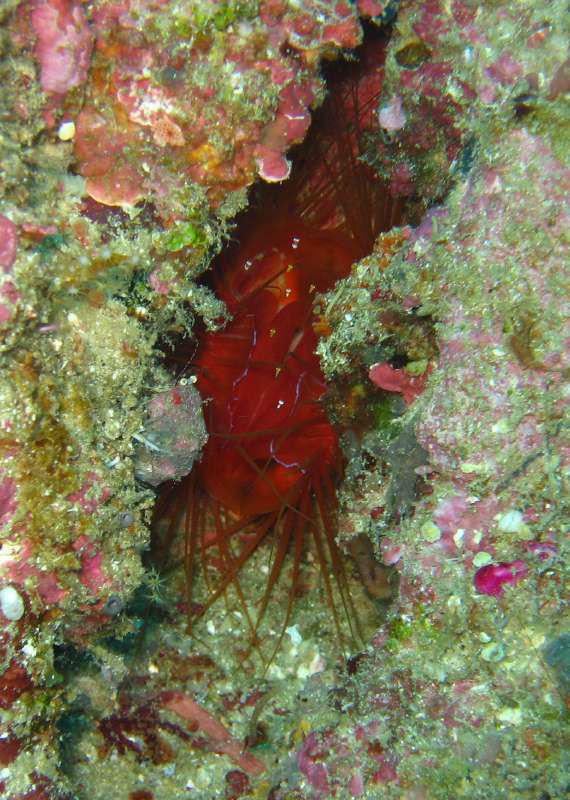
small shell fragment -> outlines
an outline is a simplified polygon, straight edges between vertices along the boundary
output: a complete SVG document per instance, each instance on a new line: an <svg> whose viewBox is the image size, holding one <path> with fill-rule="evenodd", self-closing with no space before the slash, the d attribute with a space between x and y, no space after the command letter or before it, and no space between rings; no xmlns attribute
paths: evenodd
<svg viewBox="0 0 570 800"><path fill-rule="evenodd" d="M524 525L524 520L523 515L519 510L511 509L499 517L498 522L498 528L501 532L508 533L518 533Z"/></svg>
<svg viewBox="0 0 570 800"><path fill-rule="evenodd" d="M74 121L63 121L58 130L58 138L62 141L70 141L74 138L76 129Z"/></svg>
<svg viewBox="0 0 570 800"><path fill-rule="evenodd" d="M17 621L23 617L25 610L24 600L17 590L11 586L5 586L0 591L0 609L5 617L12 621Z"/></svg>

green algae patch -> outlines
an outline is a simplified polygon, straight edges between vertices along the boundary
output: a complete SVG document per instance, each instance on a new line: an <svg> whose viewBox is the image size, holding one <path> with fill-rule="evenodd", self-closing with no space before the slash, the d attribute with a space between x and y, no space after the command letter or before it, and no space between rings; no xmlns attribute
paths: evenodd
<svg viewBox="0 0 570 800"><path fill-rule="evenodd" d="M186 247L200 247L204 245L206 241L206 237L199 227L189 221L185 223L179 223L166 239L165 244L166 249L172 252L178 251Z"/></svg>

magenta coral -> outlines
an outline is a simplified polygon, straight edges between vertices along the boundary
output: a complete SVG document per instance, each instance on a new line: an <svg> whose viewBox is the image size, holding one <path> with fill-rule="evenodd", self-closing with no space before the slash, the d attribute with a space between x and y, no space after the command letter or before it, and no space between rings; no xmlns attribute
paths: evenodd
<svg viewBox="0 0 570 800"><path fill-rule="evenodd" d="M261 775L266 769L266 765L250 753L245 752L241 742L233 738L226 728L202 706L186 694L174 691L164 693L161 699L161 705L185 720L195 725L199 731L207 735L212 741L212 749L216 752L225 754L250 775Z"/></svg>
<svg viewBox="0 0 570 800"><path fill-rule="evenodd" d="M16 258L18 243L17 227L12 221L0 213L0 267L6 273L10 272L12 266Z"/></svg>
<svg viewBox="0 0 570 800"><path fill-rule="evenodd" d="M328 796L329 790L329 782L328 769L323 757L325 754L325 750L319 740L315 733L310 733L297 753L297 763L300 770L306 777L311 787L315 789L318 797L323 797Z"/></svg>
<svg viewBox="0 0 570 800"><path fill-rule="evenodd" d="M506 585L514 585L520 581L528 575L528 566L523 560L517 560L509 563L503 562L486 565L480 568L476 573L474 579L475 588L480 593L497 597L503 595Z"/></svg>
<svg viewBox="0 0 570 800"><path fill-rule="evenodd" d="M31 16L32 26L37 38L35 54L40 66L40 82L44 91L56 94L63 94L85 81L90 62L93 45L93 36L90 30L83 10L80 3L73 0L35 0Z"/></svg>
<svg viewBox="0 0 570 800"><path fill-rule="evenodd" d="M21 296L14 283L10 280L6 280L0 286L0 323L6 323L12 321L16 313L16 306Z"/></svg>
<svg viewBox="0 0 570 800"><path fill-rule="evenodd" d="M16 492L17 487L16 482L12 477L4 476L0 478L0 524L5 525L10 521L17 507Z"/></svg>
<svg viewBox="0 0 570 800"><path fill-rule="evenodd" d="M277 0L261 2L257 21L229 28L224 34L223 58L228 70L218 69L219 41L206 24L196 43L177 27L178 12L170 1L150 6L130 0L121 7L99 0L90 20L97 43L87 84L85 102L76 122L75 150L80 173L85 177L88 194L100 203L128 207L146 199L152 202L165 221L184 217L175 196L187 190L188 178L203 187L213 208L232 190L250 185L258 174L269 182L282 181L290 174L286 151L305 136L311 117L310 110L323 84L318 71L319 58L339 47L355 47L363 35L354 5L340 0L331 4L306 2L300 7ZM168 48L155 30L167 28ZM137 16L136 36L132 35L134 12ZM72 54L77 43L71 39Z"/></svg>
<svg viewBox="0 0 570 800"><path fill-rule="evenodd" d="M404 369L395 368L387 363L379 363L371 366L368 375L374 385L386 391L401 394L406 404L409 405L424 391L429 372L427 369L422 375L416 376L412 375Z"/></svg>

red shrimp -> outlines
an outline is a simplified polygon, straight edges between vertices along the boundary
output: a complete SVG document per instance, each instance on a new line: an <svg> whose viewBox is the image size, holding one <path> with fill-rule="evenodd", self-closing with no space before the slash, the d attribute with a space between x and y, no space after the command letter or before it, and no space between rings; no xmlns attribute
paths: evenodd
<svg viewBox="0 0 570 800"><path fill-rule="evenodd" d="M342 554L335 537L336 488L344 470L338 435L330 422L323 402L326 386L316 352L313 307L314 294L330 290L338 279L347 276L353 263L371 250L376 234L391 227L400 214L383 187L359 161L361 134L376 107L381 84L385 41L377 40L350 77L342 82L320 113L323 121L311 135L286 187L265 194L239 233L239 244L217 260L212 281L217 294L224 300L232 318L222 331L203 334L191 364L204 403L209 438L200 462L187 479L169 490L159 502L160 514L185 515L186 559L189 598L196 555L215 544L221 557L222 577L207 601L206 609L233 583L246 606L239 584L239 571L268 535L276 535L273 558L262 603L252 627L255 634L289 552L293 554L289 599L282 630L287 627L298 588L301 560L307 543L311 539L322 573L326 595L339 632L340 622L333 598L332 573L351 624L354 618ZM230 538L249 530L237 555L230 547Z"/></svg>

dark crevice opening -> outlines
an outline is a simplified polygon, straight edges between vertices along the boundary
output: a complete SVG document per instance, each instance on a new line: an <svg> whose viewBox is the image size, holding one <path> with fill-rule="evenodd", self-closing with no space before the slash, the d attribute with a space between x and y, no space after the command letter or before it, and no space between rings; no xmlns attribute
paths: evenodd
<svg viewBox="0 0 570 800"><path fill-rule="evenodd" d="M237 216L230 241L213 263L204 283L223 297L229 293L226 276L234 269L233 263L250 238L269 226L282 224L285 229L295 219L312 230L349 237L353 246L352 263L369 254L378 235L406 222L405 202L390 196L387 187L366 162L366 149L378 132L377 114L382 86L382 70L391 30L367 24L364 43L346 58L323 65L323 72L327 85L327 96L320 108L314 112L312 125L303 143L292 149L288 156L293 164L290 179L278 185L257 183L251 188L249 208ZM176 375L191 373L195 368L196 343L184 339L165 351L165 361ZM163 569L168 565L168 554L164 552L164 541L158 531L161 520L156 520L148 564ZM162 501L168 494L179 491L179 485L169 485L160 491L159 507L162 514L166 504ZM363 560L365 569L372 570L373 552L368 548ZM394 366L405 365L405 356L395 355ZM197 337L208 335L202 331Z"/></svg>

